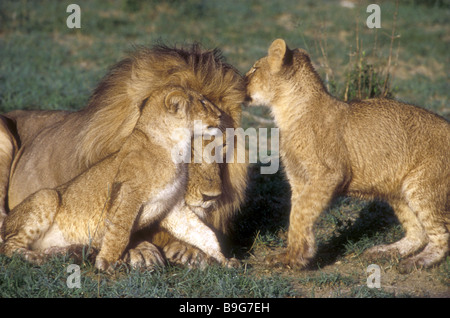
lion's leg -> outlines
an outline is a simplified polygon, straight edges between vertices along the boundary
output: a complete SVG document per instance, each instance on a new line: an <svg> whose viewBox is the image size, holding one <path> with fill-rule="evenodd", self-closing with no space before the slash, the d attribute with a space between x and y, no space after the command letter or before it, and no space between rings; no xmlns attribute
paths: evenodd
<svg viewBox="0 0 450 318"><path fill-rule="evenodd" d="M199 219L199 217L186 205L184 204L180 207L175 207L161 222L161 227L167 230L177 238L200 249L208 255L220 263L226 266L235 266L239 263L236 259L227 260L221 251L220 245L214 232Z"/></svg>
<svg viewBox="0 0 450 318"><path fill-rule="evenodd" d="M164 257L169 263L187 266L191 268L203 268L215 261L205 253L198 248L177 239L168 231L160 227L156 228L149 228L141 231L139 237L135 236L131 239L135 242L150 242L156 246L161 250Z"/></svg>
<svg viewBox="0 0 450 318"><path fill-rule="evenodd" d="M53 224L55 216L57 212L59 203L59 194L54 190L45 189L37 192L29 197L15 208L11 212L5 219L2 230L2 235L4 243L0 251L9 257L16 253L20 254L28 261L39 264L46 260L47 254L34 251L31 250L33 244L43 237Z"/></svg>
<svg viewBox="0 0 450 318"><path fill-rule="evenodd" d="M411 209L405 201L401 200L398 200L389 202L406 233L404 238L395 243L375 246L365 252L365 256L370 259L373 259L379 257L389 257L393 258L404 257L412 254L424 247L427 242L427 237L421 223L414 212Z"/></svg>
<svg viewBox="0 0 450 318"><path fill-rule="evenodd" d="M0 230L4 220L7 215L6 199L8 191L10 172L11 166L16 149L16 145L14 137L10 131L7 123L7 119L1 116L0 117ZM2 241L0 236L0 243Z"/></svg>

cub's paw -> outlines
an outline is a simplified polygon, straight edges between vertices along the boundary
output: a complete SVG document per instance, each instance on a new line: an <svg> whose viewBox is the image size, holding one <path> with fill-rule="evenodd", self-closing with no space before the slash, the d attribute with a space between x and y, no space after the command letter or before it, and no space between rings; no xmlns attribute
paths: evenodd
<svg viewBox="0 0 450 318"><path fill-rule="evenodd" d="M409 273L417 269L430 268L438 264L445 259L446 253L445 248L430 244L428 244L423 251L416 255L405 259L401 261L398 266L398 271L403 274Z"/></svg>
<svg viewBox="0 0 450 318"><path fill-rule="evenodd" d="M165 266L166 262L164 257L156 246L148 242L145 241L140 243L134 248L128 250L123 259L127 264L134 268L144 268L151 269L155 267L161 267Z"/></svg>
<svg viewBox="0 0 450 318"><path fill-rule="evenodd" d="M426 240L422 237L414 238L405 237L400 240L394 243L390 244L378 245L370 248L363 253L364 258L370 261L381 259L393 261L397 261L401 258L404 258L415 253L420 250L426 245Z"/></svg>
<svg viewBox="0 0 450 318"><path fill-rule="evenodd" d="M228 258L230 259L226 259L224 266L228 268L239 268L241 266L241 262L238 259L234 258Z"/></svg>
<svg viewBox="0 0 450 318"><path fill-rule="evenodd" d="M16 255L28 262L29 262L36 265L41 265L47 261L48 257L43 253L29 250L25 248L18 248L14 246L11 246L11 245L7 243L9 242L0 244L0 253L5 255L9 257Z"/></svg>
<svg viewBox="0 0 450 318"><path fill-rule="evenodd" d="M116 266L120 264L120 262L111 262L102 257L98 256L96 258L95 264L95 268L96 268L101 271L105 272L109 274L113 274L115 270Z"/></svg>
<svg viewBox="0 0 450 318"><path fill-rule="evenodd" d="M21 252L21 253L24 259L29 262L36 265L41 265L47 261L48 259L47 255L46 255L42 253L33 251L27 251L29 250Z"/></svg>
<svg viewBox="0 0 450 318"><path fill-rule="evenodd" d="M174 241L169 243L163 248L163 252L166 258L170 263L174 264L187 266L190 268L204 268L209 265L215 262L215 260L207 255L203 252L198 249L178 241Z"/></svg>
<svg viewBox="0 0 450 318"><path fill-rule="evenodd" d="M388 245L379 245L372 247L367 250L363 252L362 257L364 259L371 262L379 260L397 260L400 258L400 254L397 248L394 248Z"/></svg>
<svg viewBox="0 0 450 318"><path fill-rule="evenodd" d="M298 256L293 256L287 251L283 252L269 255L265 258L265 262L268 266L286 268L297 269L301 269L305 268L308 264L309 262L303 258Z"/></svg>

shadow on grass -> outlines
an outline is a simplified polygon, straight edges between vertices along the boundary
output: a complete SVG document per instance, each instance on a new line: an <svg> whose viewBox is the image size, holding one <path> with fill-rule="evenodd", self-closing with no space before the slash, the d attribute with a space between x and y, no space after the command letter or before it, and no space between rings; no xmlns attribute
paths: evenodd
<svg viewBox="0 0 450 318"><path fill-rule="evenodd" d="M363 206L359 213L359 217L353 222L350 221L344 222L335 230L331 236L318 244L318 250L315 258L311 263L311 267L315 269L329 265L334 263L339 257L350 254L360 254L368 248L376 245L389 242L393 239L397 239L401 231L398 231L399 223L391 207L386 203L378 201L364 202Z"/></svg>
<svg viewBox="0 0 450 318"><path fill-rule="evenodd" d="M347 254L355 253L359 254L367 248L391 240L393 235L397 240L398 232L390 230L398 227L398 221L392 209L388 204L378 201L361 201L350 208L351 214L359 216L353 221L346 213L342 200L338 200L327 212L323 213L321 220L316 227L326 228L333 226L334 230L323 237L317 238L318 250L315 258L311 263L312 269L322 267L334 263L338 258ZM250 178L247 193L247 199L239 214L234 221L234 226L231 232L231 243L233 247L233 253L239 258L245 258L253 245L258 234L275 237L280 231L287 231L289 222L290 202L291 190L283 171L270 175L260 175L259 170L260 165L252 165L250 169ZM326 221L326 214L333 209L338 211L339 216L334 218L333 225Z"/></svg>
<svg viewBox="0 0 450 318"><path fill-rule="evenodd" d="M253 244L257 233L274 233L274 236L281 229L287 229L289 219L290 203L290 187L285 177L284 173L281 169L276 174L264 175L260 175L260 165L251 165L249 169L249 182L246 195L246 200L244 204L241 208L241 212L237 215L233 221L233 226L231 230L230 237L233 250L237 257L245 257Z"/></svg>

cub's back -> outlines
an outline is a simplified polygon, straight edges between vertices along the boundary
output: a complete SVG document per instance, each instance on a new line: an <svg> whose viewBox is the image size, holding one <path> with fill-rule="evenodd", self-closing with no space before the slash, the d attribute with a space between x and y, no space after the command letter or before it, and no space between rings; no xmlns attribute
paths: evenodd
<svg viewBox="0 0 450 318"><path fill-rule="evenodd" d="M423 155L442 154L446 154L450 155L450 123L443 118L429 111L409 104L387 99L372 99L364 101L350 102L349 105L348 122L346 127L345 134L351 142L359 144L364 143L370 148L376 150L381 148L395 152L407 152L409 157L419 150L428 152Z"/></svg>
<svg viewBox="0 0 450 318"><path fill-rule="evenodd" d="M357 183L370 179L376 183L394 179L400 183L403 177L412 170L420 166L431 165L430 169L429 173L446 175L450 174L450 123L443 118L422 108L389 99L373 99L349 103L347 120L344 132L344 137L355 181Z"/></svg>

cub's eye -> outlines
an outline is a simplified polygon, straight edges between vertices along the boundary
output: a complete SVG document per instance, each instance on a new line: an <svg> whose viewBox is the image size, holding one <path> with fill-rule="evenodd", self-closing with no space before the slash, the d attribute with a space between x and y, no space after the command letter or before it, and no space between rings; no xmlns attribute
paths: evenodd
<svg viewBox="0 0 450 318"><path fill-rule="evenodd" d="M248 75L250 75L254 73L258 68L258 67L253 66L248 73Z"/></svg>

